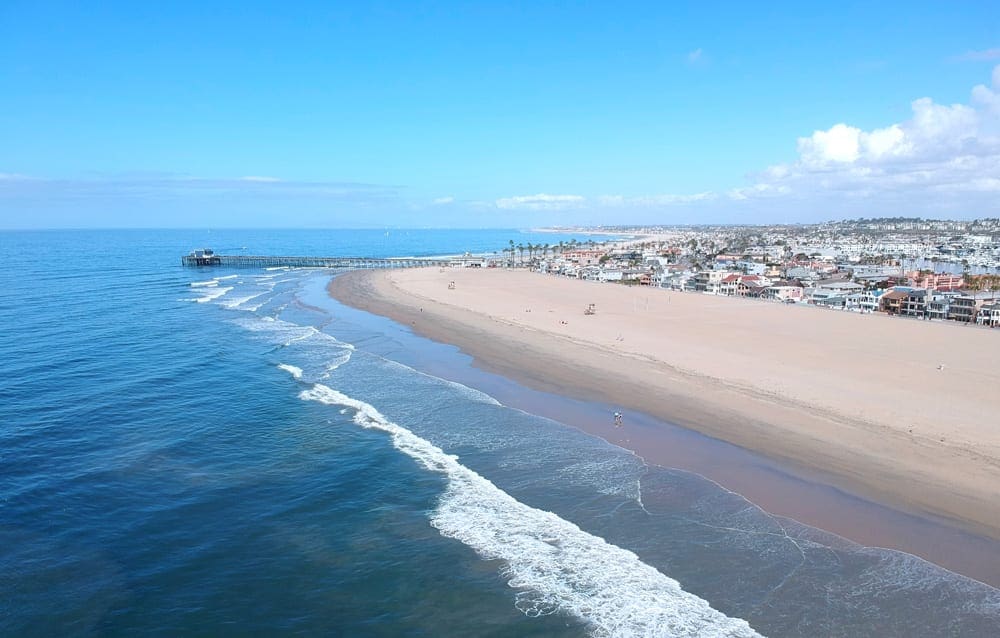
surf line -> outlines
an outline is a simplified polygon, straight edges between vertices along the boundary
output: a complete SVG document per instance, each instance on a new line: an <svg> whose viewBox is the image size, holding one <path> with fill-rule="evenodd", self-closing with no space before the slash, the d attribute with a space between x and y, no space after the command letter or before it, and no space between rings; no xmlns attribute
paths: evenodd
<svg viewBox="0 0 1000 638"><path fill-rule="evenodd" d="M301 399L354 409L353 422L361 427L388 432L394 446L428 470L446 475L448 482L430 522L445 537L456 539L475 550L483 559L504 561L501 573L516 592L514 605L524 614L532 617L559 613L574 616L590 626L593 636L716 636L734 638L760 637L744 619L729 617L711 607L707 601L683 590L678 582L641 561L634 553L611 544L552 513L527 506L428 441L383 416L375 407L322 384L316 384L299 394Z"/></svg>

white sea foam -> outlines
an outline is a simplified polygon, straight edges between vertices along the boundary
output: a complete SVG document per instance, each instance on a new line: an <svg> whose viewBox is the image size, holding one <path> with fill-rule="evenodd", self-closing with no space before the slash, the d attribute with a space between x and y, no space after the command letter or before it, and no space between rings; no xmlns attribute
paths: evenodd
<svg viewBox="0 0 1000 638"><path fill-rule="evenodd" d="M191 282L190 285L192 287L214 287L218 285L218 281L211 279L213 280Z"/></svg>
<svg viewBox="0 0 1000 638"><path fill-rule="evenodd" d="M387 432L396 448L417 460L423 467L446 476L449 482L430 520L442 535L460 540L486 559L504 561L503 573L516 591L516 607L530 617L563 612L590 624L594 636L653 636L744 637L759 636L744 619L730 618L710 607L708 602L683 590L678 583L640 560L634 553L610 544L551 513L529 507L510 496L482 476L460 464L458 459L383 416L375 407L317 383L311 389L302 391L299 398L355 409L354 422L363 427Z"/></svg>
<svg viewBox="0 0 1000 638"><path fill-rule="evenodd" d="M221 281L225 280L234 279L238 277L240 275L234 274L232 275L222 276L214 278L217 281Z"/></svg>
<svg viewBox="0 0 1000 638"><path fill-rule="evenodd" d="M293 348L307 380L320 380L328 377L332 371L347 363L351 358L354 348L352 344L340 341L334 337L311 326L303 326L271 317L259 317L253 316L233 322L256 334L268 342L283 348Z"/></svg>
<svg viewBox="0 0 1000 638"><path fill-rule="evenodd" d="M417 374L431 379L454 389L465 399L479 403L484 403L498 406L502 405L497 399L486 393L457 382L432 375L395 361L382 357L383 364L387 367L401 369L409 373Z"/></svg>
<svg viewBox="0 0 1000 638"><path fill-rule="evenodd" d="M287 347L296 342L316 336L318 334L322 334L313 326L304 327L295 326L295 328L289 328L288 331L293 335L281 345ZM299 327L299 330L294 329Z"/></svg>
<svg viewBox="0 0 1000 638"><path fill-rule="evenodd" d="M257 296L256 294L252 296L233 297L219 303L220 305L226 308L231 309L236 309L244 303L248 301Z"/></svg>
<svg viewBox="0 0 1000 638"><path fill-rule="evenodd" d="M203 296L195 299L194 301L201 303L208 302L223 296L233 289L233 287L226 287L222 288L213 288L210 290L206 290Z"/></svg>
<svg viewBox="0 0 1000 638"><path fill-rule="evenodd" d="M231 309L239 308L249 310L256 310L261 304L256 305L258 306L243 306L247 302L260 297L271 291L269 289L252 295L231 298L221 303L225 307Z"/></svg>
<svg viewBox="0 0 1000 638"><path fill-rule="evenodd" d="M282 363L276 366L280 369L289 372L293 378L298 379L302 377L303 372L301 368L291 365Z"/></svg>
<svg viewBox="0 0 1000 638"><path fill-rule="evenodd" d="M502 405L498 400L486 393L454 381L442 379L444 383L457 390L466 399L474 401L498 406Z"/></svg>

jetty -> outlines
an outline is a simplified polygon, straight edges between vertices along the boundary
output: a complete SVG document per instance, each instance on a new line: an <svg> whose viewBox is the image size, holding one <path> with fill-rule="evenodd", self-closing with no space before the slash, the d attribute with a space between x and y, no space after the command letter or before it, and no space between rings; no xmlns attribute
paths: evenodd
<svg viewBox="0 0 1000 638"><path fill-rule="evenodd" d="M429 266L440 267L448 267L452 261L448 258L394 258L348 257L281 256L245 255L220 255L209 249L197 249L181 257L182 266L218 266L238 268L293 267L353 269L383 269L425 267Z"/></svg>

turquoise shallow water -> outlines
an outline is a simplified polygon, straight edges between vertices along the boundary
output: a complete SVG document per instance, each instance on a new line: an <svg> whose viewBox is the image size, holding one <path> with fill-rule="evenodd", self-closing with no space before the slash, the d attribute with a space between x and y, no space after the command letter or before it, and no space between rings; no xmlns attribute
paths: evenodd
<svg viewBox="0 0 1000 638"><path fill-rule="evenodd" d="M556 243L564 237L503 231L149 232L3 233L0 357L0 633L7 635L274 635L577 636L581 635L980 636L1000 634L1000 592L899 552L864 548L761 511L741 497L691 473L646 466L632 454L562 424L501 405L488 395L404 366L386 322L343 310L323 291L331 273L321 271L184 269L179 254L205 245L227 252L383 256L443 254L504 248L508 242Z"/></svg>

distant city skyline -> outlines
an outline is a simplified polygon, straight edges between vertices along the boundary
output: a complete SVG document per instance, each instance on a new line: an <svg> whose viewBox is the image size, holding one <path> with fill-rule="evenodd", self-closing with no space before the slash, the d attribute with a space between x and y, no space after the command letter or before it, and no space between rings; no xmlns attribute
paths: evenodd
<svg viewBox="0 0 1000 638"><path fill-rule="evenodd" d="M828 10L789 2L764 9L737 3L680 7L638 2L579 7L547 2L501 7L486 3L385 3L370 5L247 3L224 9L184 2L161 6L114 2L89 7L67 2L33 3L16 1L0 5L0 228L193 227L522 227L586 225L814 222L842 218L913 216L963 219L1000 216L1000 13L993 3L839 3Z"/></svg>

